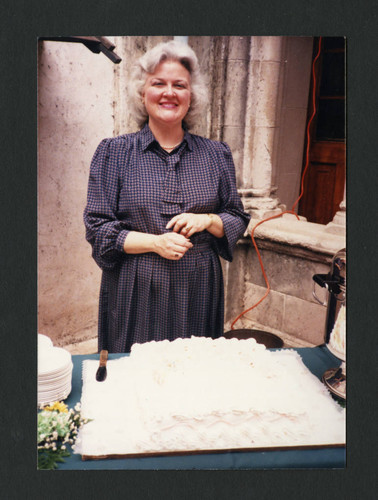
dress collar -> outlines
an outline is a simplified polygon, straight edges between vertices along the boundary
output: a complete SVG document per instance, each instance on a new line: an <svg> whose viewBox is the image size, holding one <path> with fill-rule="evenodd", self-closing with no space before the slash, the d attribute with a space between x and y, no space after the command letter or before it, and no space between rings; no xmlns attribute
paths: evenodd
<svg viewBox="0 0 378 500"><path fill-rule="evenodd" d="M149 127L148 123L146 123L140 132L140 138L143 152L144 151L152 144L152 143L157 142L154 136ZM193 140L190 134L185 126L183 126L184 132L183 142L184 141L186 141L188 149L191 150L193 149Z"/></svg>

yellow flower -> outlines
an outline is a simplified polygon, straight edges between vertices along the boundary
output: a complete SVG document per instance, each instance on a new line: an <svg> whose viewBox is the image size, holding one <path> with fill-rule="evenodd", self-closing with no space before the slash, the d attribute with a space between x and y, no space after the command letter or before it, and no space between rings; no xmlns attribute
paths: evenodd
<svg viewBox="0 0 378 500"><path fill-rule="evenodd" d="M53 411L56 410L62 413L66 413L68 412L68 408L67 405L62 402L58 402L58 401L52 404L52 405L44 407L43 410L49 411Z"/></svg>

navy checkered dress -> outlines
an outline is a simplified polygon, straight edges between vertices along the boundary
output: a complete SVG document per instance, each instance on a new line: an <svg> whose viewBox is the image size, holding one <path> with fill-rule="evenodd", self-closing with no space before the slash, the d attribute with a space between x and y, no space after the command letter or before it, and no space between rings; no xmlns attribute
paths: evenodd
<svg viewBox="0 0 378 500"><path fill-rule="evenodd" d="M195 336L220 337L223 332L224 312L223 277L218 255L231 262L236 241L243 235L249 221L249 215L245 213L235 185L235 172L231 152L227 145L185 132L183 142L170 155L161 148L147 125L140 132L102 140L93 157L90 171L87 204L84 214L87 241L92 245L93 257L103 272L101 284L99 308L98 347L113 352L129 352L132 343ZM165 226L172 217L182 212L199 213L217 213L224 223L225 237L218 239L206 231L192 235L190 239L194 246L178 261L168 260L152 252L141 254L125 254L122 247L130 230L159 235L166 232Z"/></svg>

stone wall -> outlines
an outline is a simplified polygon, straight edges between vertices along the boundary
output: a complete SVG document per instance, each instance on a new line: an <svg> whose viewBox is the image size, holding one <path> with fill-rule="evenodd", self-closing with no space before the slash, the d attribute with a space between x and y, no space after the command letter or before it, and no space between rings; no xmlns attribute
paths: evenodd
<svg viewBox="0 0 378 500"><path fill-rule="evenodd" d="M298 219L290 214L283 214L282 217L265 222L254 230L255 243L259 251L266 277L271 291L266 295L267 285L256 250L250 237L242 239L239 243L236 258L236 268L228 273L233 277L228 280L238 282L241 290L230 284L227 289L226 327L229 329L237 316L244 311L248 311L234 324L234 328L249 328L260 329L279 334L289 346L306 346L322 344L324 340L326 317L326 306L321 304L314 298L313 291L320 301L327 304L328 292L314 283L313 274L327 274L330 270L333 257L337 252L345 247L345 235L339 233L340 227L332 223L326 226L307 222L304 218ZM254 218L251 222L251 228L258 222ZM244 289L240 276L244 276ZM237 311L236 304L240 305ZM255 306L262 299L261 303Z"/></svg>
<svg viewBox="0 0 378 500"><path fill-rule="evenodd" d="M54 42L39 42L38 95L38 331L51 337L57 346L86 339L97 335L97 315L100 272L91 257L91 248L85 240L83 220L90 160L101 138L114 134L113 108L114 94L114 64L104 56L92 53L83 44Z"/></svg>
<svg viewBox="0 0 378 500"><path fill-rule="evenodd" d="M315 301L312 294L315 284L311 277L315 274L327 274L330 268L331 257L311 251L304 251L300 248L256 239L267 278L271 287L270 292L260 304L245 314L242 320L237 322L235 327L262 329L273 333L278 332L288 345L318 345L323 343L326 317L326 308ZM248 244L244 263L245 267L245 289L243 306L244 310L253 306L265 295L267 288L255 249ZM326 292L316 285L316 294L323 300L327 300Z"/></svg>

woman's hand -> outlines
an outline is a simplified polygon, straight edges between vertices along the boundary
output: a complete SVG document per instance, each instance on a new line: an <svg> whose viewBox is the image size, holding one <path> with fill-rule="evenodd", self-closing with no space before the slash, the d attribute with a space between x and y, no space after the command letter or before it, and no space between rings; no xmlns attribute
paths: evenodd
<svg viewBox="0 0 378 500"><path fill-rule="evenodd" d="M184 236L175 232L170 233L166 233L159 235L155 237L154 251L164 258L172 260L177 260L181 259L188 250L193 247L193 244Z"/></svg>
<svg viewBox="0 0 378 500"><path fill-rule="evenodd" d="M123 247L125 253L134 254L140 254L148 252L154 252L167 259L178 260L182 258L186 251L193 247L193 245L185 236L175 233L167 233L159 235L130 231L125 239Z"/></svg>
<svg viewBox="0 0 378 500"><path fill-rule="evenodd" d="M217 214L204 214L182 213L172 218L167 224L166 229L172 228L173 232L183 235L187 238L190 238L194 233L206 230L218 238L224 236L223 220Z"/></svg>
<svg viewBox="0 0 378 500"><path fill-rule="evenodd" d="M167 224L166 229L172 228L173 232L178 233L185 236L185 237L190 238L194 233L204 231L211 225L212 221L208 214L204 214L182 213L172 218Z"/></svg>

